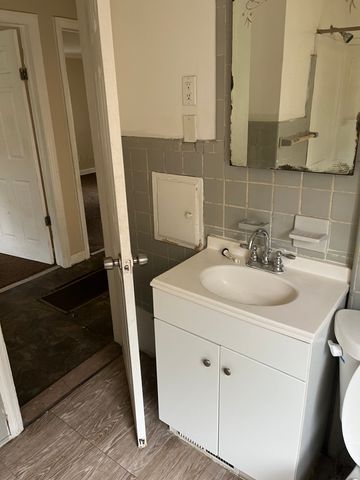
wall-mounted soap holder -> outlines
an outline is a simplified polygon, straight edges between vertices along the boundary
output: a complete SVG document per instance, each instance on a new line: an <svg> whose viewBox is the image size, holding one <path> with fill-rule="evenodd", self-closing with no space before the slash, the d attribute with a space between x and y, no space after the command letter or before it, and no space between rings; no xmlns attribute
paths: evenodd
<svg viewBox="0 0 360 480"><path fill-rule="evenodd" d="M261 228L265 228L265 229L269 227L269 223L261 222L255 220L247 219L241 219L238 224L238 229L241 231L249 232L253 232L258 229Z"/></svg>
<svg viewBox="0 0 360 480"><path fill-rule="evenodd" d="M294 229L289 234L289 238L293 239L293 246L320 252L326 252L327 241L329 230L329 220L308 217L297 215L295 218L295 222Z"/></svg>
<svg viewBox="0 0 360 480"><path fill-rule="evenodd" d="M328 235L324 233L324 234L315 233L307 231L296 229L294 229L289 235L290 239L297 240L310 243L319 243L327 238Z"/></svg>

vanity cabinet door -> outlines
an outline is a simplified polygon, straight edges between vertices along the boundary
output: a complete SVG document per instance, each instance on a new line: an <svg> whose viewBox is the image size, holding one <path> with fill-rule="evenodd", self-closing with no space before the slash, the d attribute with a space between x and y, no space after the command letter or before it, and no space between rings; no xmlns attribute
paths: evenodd
<svg viewBox="0 0 360 480"><path fill-rule="evenodd" d="M279 371L224 348L221 348L220 359L220 407L219 430L219 456L227 461L244 473L257 480L292 480L295 474L301 431L302 416L304 405L305 384L301 381Z"/></svg>
<svg viewBox="0 0 360 480"><path fill-rule="evenodd" d="M161 420L169 425L179 432L213 453L217 453L218 447L218 404L219 382L219 346L155 318L156 357L159 404L159 416Z"/></svg>

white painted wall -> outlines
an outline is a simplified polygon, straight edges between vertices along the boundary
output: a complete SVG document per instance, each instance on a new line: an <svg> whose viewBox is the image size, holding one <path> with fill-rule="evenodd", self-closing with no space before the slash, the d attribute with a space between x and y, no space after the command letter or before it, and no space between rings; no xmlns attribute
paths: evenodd
<svg viewBox="0 0 360 480"><path fill-rule="evenodd" d="M215 45L215 0L151 0L111 0L113 29L122 130L124 135L169 138L183 138L182 115L188 113L197 113L198 139L215 139L215 112L216 108L215 75L216 54ZM196 75L198 86L197 107L182 107L182 80L183 75Z"/></svg>

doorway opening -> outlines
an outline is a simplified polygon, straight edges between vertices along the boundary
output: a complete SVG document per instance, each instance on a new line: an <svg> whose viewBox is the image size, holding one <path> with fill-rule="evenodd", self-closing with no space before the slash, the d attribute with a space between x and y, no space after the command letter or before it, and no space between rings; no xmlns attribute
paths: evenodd
<svg viewBox="0 0 360 480"><path fill-rule="evenodd" d="M87 214L87 223L83 229L88 252L80 258L70 258L75 265L65 269L54 265L58 258L53 246L47 194L52 193L51 188L45 188L41 160L41 143L33 119L39 115L29 91L33 83L33 77L23 69L29 58L23 59L24 46L29 50L34 46L24 42L29 39L26 35L22 36L13 24L0 24L0 50L7 54L1 57L9 60L9 65L0 64L0 117L5 114L7 122L0 122L0 299L1 325L19 403L24 409L24 420L28 421L33 408L29 403L33 398L51 388L50 399L56 391L62 396L67 387L62 380L67 373L100 353L100 357L92 362L97 369L120 352L114 348L112 323L107 283L98 288L98 273L103 271L103 245L99 201L97 192L95 168L83 168L83 183L80 177L81 164L77 166L77 185L80 189L82 203L82 221ZM85 128L84 110L87 106L83 72L81 85L76 88L77 74L80 59L69 57L69 85L75 84L73 117L69 118L69 130L78 131L79 151L92 150L90 128ZM59 308L43 301L43 297L58 291L64 304L69 305L68 300L76 297L84 282L90 294L70 307ZM85 104L75 104L81 98ZM15 14L17 18L26 14Z"/></svg>
<svg viewBox="0 0 360 480"><path fill-rule="evenodd" d="M79 29L77 21L60 18L55 18L59 58L64 92L73 157L74 169L78 193L78 200L81 213L83 233L83 239L86 246L86 251L93 254L104 250L104 244L100 212L100 207L93 147L91 140L91 133L90 118L86 90L83 62L80 41Z"/></svg>

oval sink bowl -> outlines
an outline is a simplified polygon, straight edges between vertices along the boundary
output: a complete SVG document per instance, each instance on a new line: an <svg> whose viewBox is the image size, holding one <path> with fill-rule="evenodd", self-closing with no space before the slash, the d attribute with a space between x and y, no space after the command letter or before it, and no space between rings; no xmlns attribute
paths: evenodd
<svg viewBox="0 0 360 480"><path fill-rule="evenodd" d="M209 291L223 298L243 304L261 306L272 306L283 305L292 302L297 296L297 291L287 282L281 279L274 274L236 265L222 265L218 266L210 267L201 272L200 277L201 284Z"/></svg>

